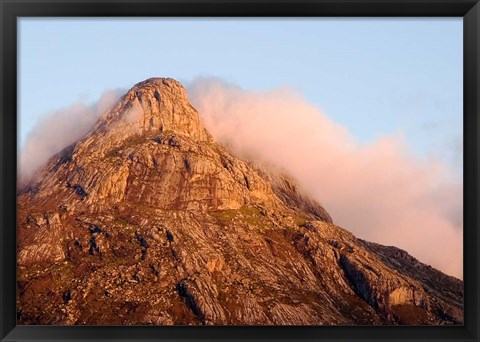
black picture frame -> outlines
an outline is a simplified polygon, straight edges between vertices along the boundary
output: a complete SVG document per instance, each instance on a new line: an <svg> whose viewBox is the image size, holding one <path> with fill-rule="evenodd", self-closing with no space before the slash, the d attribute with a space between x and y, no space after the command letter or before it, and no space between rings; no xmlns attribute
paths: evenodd
<svg viewBox="0 0 480 342"><path fill-rule="evenodd" d="M479 141L480 30L480 5L477 0L261 0L196 0L101 0L97 1L81 0L0 0L1 29L0 126L0 284L0 341L113 341L171 341L210 340L241 341L245 340L312 341L479 341L479 262L478 185ZM268 326L195 327L91 326L16 326L16 208L17 108L17 17L60 17L92 17L127 16L152 17L174 16L185 17L203 16L214 17L246 16L250 17L271 16L321 17L328 16L355 17L463 17L464 37L464 272L465 296L465 324L461 326L381 326L335 327L299 326L280 327Z"/></svg>

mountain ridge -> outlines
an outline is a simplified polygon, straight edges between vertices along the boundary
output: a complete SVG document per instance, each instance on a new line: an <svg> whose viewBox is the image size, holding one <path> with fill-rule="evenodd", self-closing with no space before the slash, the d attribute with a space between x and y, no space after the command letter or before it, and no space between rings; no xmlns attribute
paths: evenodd
<svg viewBox="0 0 480 342"><path fill-rule="evenodd" d="M52 157L18 196L18 317L22 324L324 324L463 324L463 289L452 279L442 277L442 284L455 295L443 294L437 286L432 286L426 266L417 266L426 274L424 278L415 276L411 269L415 262L405 257L395 264L394 249L357 239L349 232L335 225L327 211L304 193L292 178L264 165L241 160L215 141L202 124L198 113L189 102L186 91L178 81L166 78L152 78L136 84L110 109L99 119L89 134Z"/></svg>

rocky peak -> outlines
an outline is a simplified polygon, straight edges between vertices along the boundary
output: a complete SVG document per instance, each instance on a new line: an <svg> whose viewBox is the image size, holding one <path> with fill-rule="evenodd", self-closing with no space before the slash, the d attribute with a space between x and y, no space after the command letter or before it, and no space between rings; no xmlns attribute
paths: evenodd
<svg viewBox="0 0 480 342"><path fill-rule="evenodd" d="M299 324L343 325L362 324L463 324L463 284L405 256L405 252L359 240L346 230L335 225L327 211L298 187L294 180L268 165L259 165L239 159L213 140L203 127L197 112L190 104L184 88L173 79L153 78L136 84L102 117L87 136L51 158L42 170L17 198L18 240L17 316L19 324L220 324Z"/></svg>
<svg viewBox="0 0 480 342"><path fill-rule="evenodd" d="M205 129L196 110L189 102L185 88L176 80L169 78L150 78L135 85L120 99L118 103L104 114L98 121L89 135L85 145L89 147L93 153L104 153L127 140L140 136L152 138L161 133L171 133L184 136L197 141L213 141L212 137Z"/></svg>
<svg viewBox="0 0 480 342"><path fill-rule="evenodd" d="M36 191L27 191L27 195L50 201L67 196L66 201L78 202L72 206L72 210L98 211L114 204L126 201L156 208L180 210L215 210L238 209L244 206L260 205L272 209L289 205L294 212L298 201L287 201L288 197L292 197L295 191L285 194L276 194L268 177L251 163L236 158L227 150L214 141L201 122L198 113L189 102L185 89L178 81L166 78L152 78L136 84L109 110L99 120L92 130L85 138L66 148L57 155L53 156L30 188ZM322 219L331 221L328 215L318 215L318 211L308 210L315 206L298 207L300 212Z"/></svg>

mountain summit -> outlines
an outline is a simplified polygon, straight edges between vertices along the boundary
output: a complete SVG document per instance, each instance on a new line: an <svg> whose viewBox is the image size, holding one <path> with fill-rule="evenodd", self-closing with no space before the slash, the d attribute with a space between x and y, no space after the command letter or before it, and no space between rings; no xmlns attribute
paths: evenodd
<svg viewBox="0 0 480 342"><path fill-rule="evenodd" d="M214 324L297 325L416 324L463 324L463 283L421 263L401 250L360 240L346 230L335 225L327 211L304 193L292 178L272 167L239 159L215 141L203 126L198 113L189 102L186 91L178 81L166 78L152 78L137 84L100 118L89 134L51 158L30 183L18 194L18 324Z"/></svg>

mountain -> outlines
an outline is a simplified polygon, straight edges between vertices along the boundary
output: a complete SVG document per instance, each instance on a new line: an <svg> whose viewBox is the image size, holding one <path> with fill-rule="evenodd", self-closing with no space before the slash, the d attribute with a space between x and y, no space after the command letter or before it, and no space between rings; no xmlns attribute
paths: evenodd
<svg viewBox="0 0 480 342"><path fill-rule="evenodd" d="M421 263L400 249L383 246L358 239L345 229L337 226L324 208L306 195L293 179L277 168L255 162L241 160L216 142L203 126L199 115L189 102L184 87L174 79L152 78L135 85L109 110L102 116L87 136L55 155L18 194L18 249L17 308L18 324L117 324L302 325L436 324L463 324L463 282Z"/></svg>

